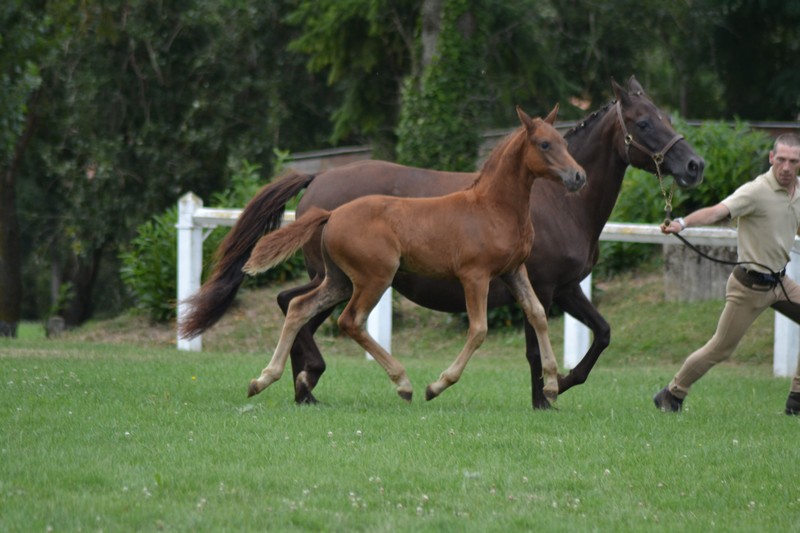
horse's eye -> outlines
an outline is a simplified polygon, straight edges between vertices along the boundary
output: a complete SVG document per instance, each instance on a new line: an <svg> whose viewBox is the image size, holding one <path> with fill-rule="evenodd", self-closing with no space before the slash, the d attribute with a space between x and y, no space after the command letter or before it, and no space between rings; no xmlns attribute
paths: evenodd
<svg viewBox="0 0 800 533"><path fill-rule="evenodd" d="M549 149L551 144L550 143L549 141L543 141L540 145L541 150L547 150Z"/></svg>
<svg viewBox="0 0 800 533"><path fill-rule="evenodd" d="M649 122L645 120L642 120L637 122L637 125L639 129L644 130L648 128L649 126Z"/></svg>

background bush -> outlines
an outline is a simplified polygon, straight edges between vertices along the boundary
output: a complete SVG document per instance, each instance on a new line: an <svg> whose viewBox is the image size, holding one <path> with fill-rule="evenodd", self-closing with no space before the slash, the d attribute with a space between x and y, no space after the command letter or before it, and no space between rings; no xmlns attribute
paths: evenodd
<svg viewBox="0 0 800 533"><path fill-rule="evenodd" d="M176 312L177 277L177 207L172 207L165 212L152 218L138 227L136 236L120 255L122 265L120 275L133 300L135 310L145 313L155 322L162 322L174 319ZM241 208L253 197L264 184L259 172L260 167L243 160L236 169L231 179L231 189L213 195L207 205L216 208ZM270 281L291 279L305 272L302 255L298 254L288 261L255 278L246 278L246 284L262 284ZM213 267L213 255L230 228L218 227L213 230L203 242L203 281ZM278 174L284 167L288 153L276 152ZM286 208L295 208L297 199Z"/></svg>

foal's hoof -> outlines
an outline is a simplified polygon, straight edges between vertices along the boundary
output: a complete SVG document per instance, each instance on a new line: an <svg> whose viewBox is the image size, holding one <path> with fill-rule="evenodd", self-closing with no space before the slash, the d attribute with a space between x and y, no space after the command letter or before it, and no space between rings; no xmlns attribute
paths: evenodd
<svg viewBox="0 0 800 533"><path fill-rule="evenodd" d="M257 380L253 379L250 383L250 384L248 388L248 398L253 396L261 392L261 388L260 388Z"/></svg>
<svg viewBox="0 0 800 533"><path fill-rule="evenodd" d="M544 393L545 398L550 408L554 407L554 403L555 404L558 397L558 393L553 391L549 391L545 390Z"/></svg>
<svg viewBox="0 0 800 533"><path fill-rule="evenodd" d="M439 396L440 392L436 392L432 387L433 386L429 385L426 388L425 397L426 401L429 401Z"/></svg>
<svg viewBox="0 0 800 533"><path fill-rule="evenodd" d="M413 391L399 390L398 389L397 393L401 398L402 399L407 402L412 402Z"/></svg>

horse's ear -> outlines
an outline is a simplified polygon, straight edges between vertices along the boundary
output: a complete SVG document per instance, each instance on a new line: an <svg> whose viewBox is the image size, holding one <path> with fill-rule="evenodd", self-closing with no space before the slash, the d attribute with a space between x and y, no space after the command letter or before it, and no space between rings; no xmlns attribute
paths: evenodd
<svg viewBox="0 0 800 533"><path fill-rule="evenodd" d="M621 86L612 78L612 87L615 95L615 99L623 103L623 104L627 103L628 98L629 96L627 91Z"/></svg>
<svg viewBox="0 0 800 533"><path fill-rule="evenodd" d="M632 74L628 81L628 92L633 94L637 94L644 95L644 90L640 83L636 79Z"/></svg>
<svg viewBox="0 0 800 533"><path fill-rule="evenodd" d="M530 116L523 111L520 106L516 106L516 110L519 118L524 127L528 130L534 129L534 125L533 121Z"/></svg>
<svg viewBox="0 0 800 533"><path fill-rule="evenodd" d="M556 117L559 109L559 105L557 102L554 107L544 120L551 125L555 125Z"/></svg>

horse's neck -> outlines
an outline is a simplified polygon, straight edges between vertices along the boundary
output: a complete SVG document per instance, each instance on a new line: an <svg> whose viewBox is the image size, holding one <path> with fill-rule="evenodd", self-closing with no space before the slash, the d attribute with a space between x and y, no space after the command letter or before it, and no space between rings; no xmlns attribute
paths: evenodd
<svg viewBox="0 0 800 533"><path fill-rule="evenodd" d="M613 107L602 116L585 126L578 125L568 136L569 150L573 157L586 170L587 182L579 194L569 196L571 201L576 203L574 211L584 213L588 226L587 231L597 239L613 210L620 192L627 165L615 148L620 141Z"/></svg>

